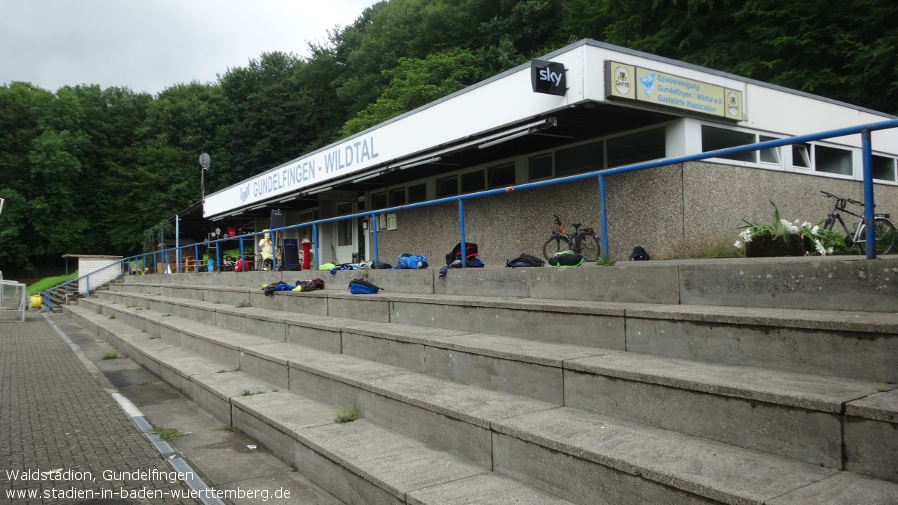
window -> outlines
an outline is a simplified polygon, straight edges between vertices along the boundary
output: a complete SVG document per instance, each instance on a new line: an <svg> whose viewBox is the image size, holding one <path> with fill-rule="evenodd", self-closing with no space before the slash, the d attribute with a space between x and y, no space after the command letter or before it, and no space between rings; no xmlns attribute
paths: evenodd
<svg viewBox="0 0 898 505"><path fill-rule="evenodd" d="M389 205L392 207L404 205L406 202L406 192L405 188L397 188L389 190Z"/></svg>
<svg viewBox="0 0 898 505"><path fill-rule="evenodd" d="M600 141L556 151L556 159L555 176L559 177L603 169L604 158L603 153L603 142Z"/></svg>
<svg viewBox="0 0 898 505"><path fill-rule="evenodd" d="M851 151L818 145L814 145L815 153L814 162L816 171L834 174L851 176L853 174L852 159L852 153Z"/></svg>
<svg viewBox="0 0 898 505"><path fill-rule="evenodd" d="M896 159L887 157L874 155L873 158L873 178L875 179L893 182L896 182Z"/></svg>
<svg viewBox="0 0 898 505"><path fill-rule="evenodd" d="M607 140L607 164L609 168L637 163L666 157L666 145L665 130L663 127L613 138Z"/></svg>
<svg viewBox="0 0 898 505"><path fill-rule="evenodd" d="M755 142L755 134L704 125L702 127L702 152L706 152L756 143ZM718 156L718 158L749 162L756 162L754 151L750 151Z"/></svg>
<svg viewBox="0 0 898 505"><path fill-rule="evenodd" d="M529 180L533 181L534 180L545 179L552 176L552 153L529 158Z"/></svg>
<svg viewBox="0 0 898 505"><path fill-rule="evenodd" d="M380 192L372 195L372 210L382 209L387 207L387 192Z"/></svg>
<svg viewBox="0 0 898 505"><path fill-rule="evenodd" d="M811 168L810 149L810 145L806 144L794 144L792 147L793 166L803 168Z"/></svg>
<svg viewBox="0 0 898 505"><path fill-rule="evenodd" d="M515 167L514 163L509 163L507 164L495 166L488 168L489 189L512 186L515 184Z"/></svg>
<svg viewBox="0 0 898 505"><path fill-rule="evenodd" d="M781 165L780 148L767 148L759 151L760 159L761 163L767 163ZM775 137L763 136L759 136L759 142L778 140Z"/></svg>
<svg viewBox="0 0 898 505"><path fill-rule="evenodd" d="M465 173L461 175L461 193L470 193L485 190L484 170L479 170L477 171Z"/></svg>
<svg viewBox="0 0 898 505"><path fill-rule="evenodd" d="M426 183L422 183L414 185L408 187L408 203L413 203L425 201L427 199L426 188Z"/></svg>
<svg viewBox="0 0 898 505"><path fill-rule="evenodd" d="M437 181L436 196L437 198L441 198L458 195L458 180L457 175L440 179Z"/></svg>

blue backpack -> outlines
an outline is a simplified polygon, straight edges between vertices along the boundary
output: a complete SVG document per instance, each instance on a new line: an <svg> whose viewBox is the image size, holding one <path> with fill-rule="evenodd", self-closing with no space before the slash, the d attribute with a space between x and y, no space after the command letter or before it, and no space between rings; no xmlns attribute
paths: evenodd
<svg viewBox="0 0 898 505"><path fill-rule="evenodd" d="M375 294L382 289L378 286L362 279L355 279L350 282L349 287L350 293L355 294Z"/></svg>
<svg viewBox="0 0 898 505"><path fill-rule="evenodd" d="M399 269L423 269L428 268L428 261L425 255L412 255L406 253L399 256L396 268Z"/></svg>

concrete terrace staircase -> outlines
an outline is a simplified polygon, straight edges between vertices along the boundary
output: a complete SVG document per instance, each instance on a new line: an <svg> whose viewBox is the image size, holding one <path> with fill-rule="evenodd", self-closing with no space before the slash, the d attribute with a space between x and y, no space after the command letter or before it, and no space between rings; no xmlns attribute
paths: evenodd
<svg viewBox="0 0 898 505"><path fill-rule="evenodd" d="M801 258L758 260L733 259L625 264L609 267L451 270L442 280L435 271L276 272L181 274L130 277L64 310L233 428L242 431L343 502L373 504L533 503L622 504L652 503L865 504L898 502L898 259ZM323 277L325 291L263 295L262 283ZM376 295L350 295L346 287L357 276L387 288ZM360 420L336 424L334 407L358 406Z"/></svg>

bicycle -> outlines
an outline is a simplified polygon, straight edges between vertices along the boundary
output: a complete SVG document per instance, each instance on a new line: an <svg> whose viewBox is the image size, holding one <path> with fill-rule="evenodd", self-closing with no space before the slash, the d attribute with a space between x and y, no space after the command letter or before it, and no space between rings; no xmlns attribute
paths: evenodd
<svg viewBox="0 0 898 505"><path fill-rule="evenodd" d="M866 253L866 225L864 215L846 209L846 205L850 203L863 209L865 203L848 198L839 197L825 191L820 191L824 196L835 199L835 203L833 208L824 220L823 228L831 232L837 220L846 234L845 244L852 251L859 248L862 253ZM874 214L875 249L877 255L888 254L893 248L895 241L895 227L889 219L891 214ZM851 233L841 215L843 212L861 219L855 231Z"/></svg>
<svg viewBox="0 0 898 505"><path fill-rule="evenodd" d="M585 261L593 262L597 261L601 254L601 247L599 238L593 228L585 228L581 230L582 223L575 223L571 225L574 229L574 233L567 233L565 229L562 225L559 216L554 215L554 225L551 237L544 243L543 250L544 257L548 260L557 252L571 250L581 255Z"/></svg>

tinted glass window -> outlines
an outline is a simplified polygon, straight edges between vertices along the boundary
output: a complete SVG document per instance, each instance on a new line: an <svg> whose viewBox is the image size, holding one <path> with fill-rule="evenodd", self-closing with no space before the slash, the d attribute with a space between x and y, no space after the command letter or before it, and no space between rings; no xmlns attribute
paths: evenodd
<svg viewBox="0 0 898 505"><path fill-rule="evenodd" d="M745 145L755 143L755 134L702 125L702 152L706 152ZM717 157L724 159L729 159L738 161L755 162L755 151L736 153Z"/></svg>
<svg viewBox="0 0 898 505"><path fill-rule="evenodd" d="M555 176L560 177L580 173L598 170L603 167L603 142L594 142L589 144L564 149L556 152L556 161Z"/></svg>
<svg viewBox="0 0 898 505"><path fill-rule="evenodd" d="M502 187L513 186L515 183L515 167L514 163L511 163L503 165L496 166L488 168L489 188L492 189Z"/></svg>
<svg viewBox="0 0 898 505"><path fill-rule="evenodd" d="M657 159L663 159L666 155L666 140L664 127L613 138L607 140L607 146L608 168Z"/></svg>
<svg viewBox="0 0 898 505"><path fill-rule="evenodd" d="M548 178L552 176L552 154L546 154L538 156L529 159L529 180L536 180Z"/></svg>

